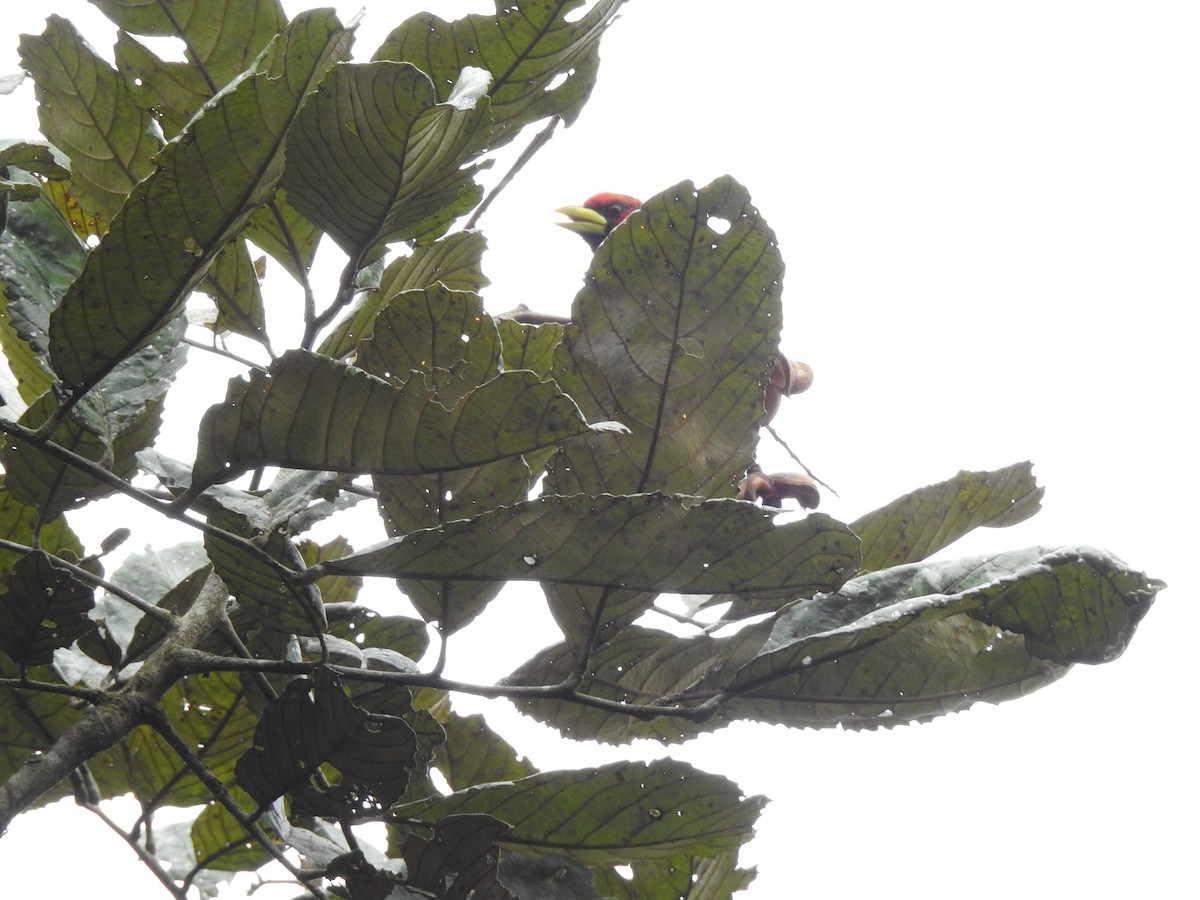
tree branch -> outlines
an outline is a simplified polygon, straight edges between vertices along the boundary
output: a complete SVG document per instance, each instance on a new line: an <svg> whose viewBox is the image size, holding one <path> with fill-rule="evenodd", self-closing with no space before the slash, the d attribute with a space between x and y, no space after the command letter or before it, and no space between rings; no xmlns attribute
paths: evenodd
<svg viewBox="0 0 1200 900"><path fill-rule="evenodd" d="M195 647L216 627L224 613L229 591L215 574L210 574L196 601L175 627L171 638L152 654L130 680L104 697L102 701L65 730L45 751L32 757L0 787L0 835L4 832L13 818L90 759L114 746L140 725L150 720L167 690L188 671L177 655L178 649Z"/></svg>

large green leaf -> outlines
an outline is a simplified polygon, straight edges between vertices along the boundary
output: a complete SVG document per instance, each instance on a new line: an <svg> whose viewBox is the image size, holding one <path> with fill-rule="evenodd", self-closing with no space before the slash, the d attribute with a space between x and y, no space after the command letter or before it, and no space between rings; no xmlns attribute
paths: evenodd
<svg viewBox="0 0 1200 900"><path fill-rule="evenodd" d="M687 181L646 202L600 245L573 306L571 320L555 357L555 378L589 415L616 418L633 431L619 440L600 434L564 449L552 459L545 490L559 494L658 491L728 497L752 460L763 415L763 381L778 356L783 264L773 234L738 183L725 176L698 191ZM597 637L601 642L642 614L654 595L604 590L547 589L553 614L568 641L577 645L591 633L593 620L599 617Z"/></svg>
<svg viewBox="0 0 1200 900"><path fill-rule="evenodd" d="M142 0L90 0L123 30L138 35L181 38L187 48L188 64L203 70L219 88L245 69L287 22L286 17L278 0L174 0L167 6Z"/></svg>
<svg viewBox="0 0 1200 900"><path fill-rule="evenodd" d="M202 757L209 772L225 783L231 783L238 759L251 748L259 718L246 700L246 689L235 673L213 672L202 677L180 679L165 695L160 705L176 733ZM139 729L97 760L97 766L114 764L130 773L125 791L132 790L139 800L177 806L201 804L211 800L209 788L180 759L177 753L158 732L151 729Z"/></svg>
<svg viewBox="0 0 1200 900"><path fill-rule="evenodd" d="M42 132L71 159L71 187L86 210L110 219L118 212L133 186L155 170L150 158L159 151L162 142L155 136L150 115L135 103L118 72L93 52L69 21L52 14L41 36L22 35L20 45L23 66L33 74Z"/></svg>
<svg viewBox="0 0 1200 900"><path fill-rule="evenodd" d="M583 5L583 0L520 0L505 2L496 2L496 13L473 15L448 23L432 13L418 13L399 26L378 49L374 58L410 62L428 74L438 88L439 99L446 100L465 66L481 67L491 74L489 94L495 119L494 147L512 138L523 125L557 113L569 125L576 119L594 84L599 61L597 44L624 0L601 0L581 16L570 16Z"/></svg>
<svg viewBox="0 0 1200 900"><path fill-rule="evenodd" d="M145 109L152 111L169 137L177 134L200 106L253 63L255 58L287 22L278 0L174 0L169 5L141 0L93 0L94 4L121 28L116 49L117 62L131 90ZM163 62L131 35L180 38L186 50L187 62Z"/></svg>
<svg viewBox="0 0 1200 900"><path fill-rule="evenodd" d="M591 431L571 399L554 386L527 372L503 373L472 392L450 410L441 404L419 377L398 388L361 370L317 354L289 350L265 372L252 372L249 381L232 380L226 402L209 410L202 419L193 490L260 465L380 474L415 474L462 469L545 447Z"/></svg>
<svg viewBox="0 0 1200 900"><path fill-rule="evenodd" d="M1163 584L1092 548L1032 549L997 555L898 567L853 580L837 592L791 608L774 620L760 652L745 665L716 666L705 681L741 696L723 710L721 715L808 726L874 727L930 717L966 707L981 699L996 702L1020 696L1059 678L1073 662L1105 662L1121 652Z"/></svg>
<svg viewBox="0 0 1200 900"><path fill-rule="evenodd" d="M345 52L349 36L330 12L298 16L265 57L258 71L229 86L156 159L156 172L138 184L50 320L50 352L54 368L68 388L79 393L91 387L117 363L147 343L176 312L226 244L242 228L253 211L271 198L282 175L284 146L288 132L309 93L332 63Z"/></svg>
<svg viewBox="0 0 1200 900"><path fill-rule="evenodd" d="M1004 527L1022 522L1039 511L1044 489L1037 486L1030 463L1023 462L992 472L961 472L952 479L914 491L852 522L850 528L863 539L863 570L869 571L920 561L948 545L977 526Z"/></svg>
<svg viewBox="0 0 1200 900"><path fill-rule="evenodd" d="M589 416L620 421L633 431L618 441L604 435L568 448L554 460L549 486L555 493L624 493L652 490L710 496L733 496L735 484L752 460L763 412L763 381L775 362L782 319L781 293L782 261L773 234L741 186L726 176L699 190L686 181L647 201L600 245L573 305L571 321L556 359L556 378Z"/></svg>
<svg viewBox="0 0 1200 900"><path fill-rule="evenodd" d="M791 605L773 618L727 638L683 637L632 625L592 653L580 690L612 702L688 710L720 698L722 704L701 720L675 716L645 719L556 699L522 700L519 708L573 738L622 743L641 737L676 742L740 718L806 727L878 727L934 717L982 701L999 702L1030 692L1062 676L1071 662L1105 662L1123 649L1161 584L1090 548L1050 551L1033 550L943 563L904 566L856 578L837 591ZM507 679L513 684L560 685L575 670L575 655L565 643L542 650Z"/></svg>
<svg viewBox="0 0 1200 900"><path fill-rule="evenodd" d="M491 123L487 101L473 97L440 104L427 74L406 63L378 62L340 65L326 79L300 117L289 145L284 183L290 202L309 219L326 230L352 258L363 262L381 242L433 238L443 233L456 216L472 208L482 193L472 178L477 167L465 164L486 147Z"/></svg>
<svg viewBox="0 0 1200 900"><path fill-rule="evenodd" d="M841 523L819 514L781 525L773 524L774 512L740 501L644 494L631 496L550 496L505 507L398 538L310 570L310 577L332 573L401 577L524 580L583 585L621 584L635 590L698 593L725 591L797 596L840 585L857 569L857 538Z"/></svg>
<svg viewBox="0 0 1200 900"><path fill-rule="evenodd" d="M600 768L540 773L511 783L480 785L445 796L394 807L388 817L398 821L421 820L434 823L454 814L484 814L494 816L512 827L501 843L528 853L562 853L588 863L618 864L634 860L668 858L685 851L699 855L712 855L736 848L750 836L765 797L744 797L736 785L723 777L700 772L686 763L664 760L650 763L622 762Z"/></svg>

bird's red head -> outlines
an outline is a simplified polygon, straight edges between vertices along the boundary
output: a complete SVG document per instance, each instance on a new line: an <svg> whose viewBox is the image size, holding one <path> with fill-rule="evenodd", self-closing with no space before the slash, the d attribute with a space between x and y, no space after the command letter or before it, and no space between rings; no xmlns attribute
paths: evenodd
<svg viewBox="0 0 1200 900"><path fill-rule="evenodd" d="M641 206L641 201L627 195L603 192L590 197L582 206L564 207L556 211L567 216L571 221L559 223L561 226L577 233L595 250L604 238L632 212Z"/></svg>

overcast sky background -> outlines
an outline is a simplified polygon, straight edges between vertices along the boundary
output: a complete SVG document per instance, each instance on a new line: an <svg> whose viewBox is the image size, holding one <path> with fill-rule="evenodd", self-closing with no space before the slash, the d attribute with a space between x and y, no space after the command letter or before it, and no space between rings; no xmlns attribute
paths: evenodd
<svg viewBox="0 0 1200 900"><path fill-rule="evenodd" d="M787 402L775 424L808 465L841 495L825 495L822 509L845 521L961 469L991 469L1029 458L1046 492L1042 513L1013 529L976 531L943 556L1046 544L1096 543L1169 584L1122 659L1103 667L1077 667L1063 681L1023 700L878 734L736 726L669 751L772 799L742 860L760 867L750 896L1167 897L1194 891L1197 789L1193 683L1196 651L1196 341L1200 229L1200 57L1195 48L1200 8L1189 2L811 2L632 0L604 40L599 84L577 125L559 133L484 216L488 308L497 313L522 302L545 312L566 312L589 258L581 240L555 227L553 209L607 189L647 197L687 178L701 185L726 172L743 182L777 234L786 263L784 352L815 367L814 388ZM0 870L11 896L165 897L120 841L68 804L20 817L0 844ZM557 635L536 591L509 588L476 626L451 643L451 668L473 678L497 678ZM498 730L543 768L589 765L620 757L657 758L661 747L605 748L568 744L501 705L463 701L459 710L483 709ZM41 31L50 10L74 19L100 53L110 53L113 32L81 1L8 5L0 74L17 71L16 33ZM189 376L175 388L163 450L190 459L198 413L225 393L220 376ZM355 52L365 59L408 10L431 8L447 18L491 7L485 2L369 3ZM0 101L3 136L31 136L37 127L29 85ZM130 549L195 537L137 519ZM94 542L127 512L114 506L77 524ZM283 298L276 324L299 306L277 266L268 277ZM789 466L768 437L762 454L767 470ZM499 634L511 635L511 658L493 652ZM395 604L386 585L373 595ZM358 5L338 4L346 21Z"/></svg>

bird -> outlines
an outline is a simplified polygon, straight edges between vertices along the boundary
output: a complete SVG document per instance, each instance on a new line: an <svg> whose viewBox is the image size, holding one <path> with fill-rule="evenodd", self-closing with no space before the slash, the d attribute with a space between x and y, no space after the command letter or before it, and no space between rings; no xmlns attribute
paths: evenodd
<svg viewBox="0 0 1200 900"><path fill-rule="evenodd" d="M641 206L641 201L628 195L608 192L604 192L593 195L580 206L566 206L555 211L568 217L570 221L556 223L561 226L580 235L594 251L613 229L627 218L629 214Z"/></svg>

